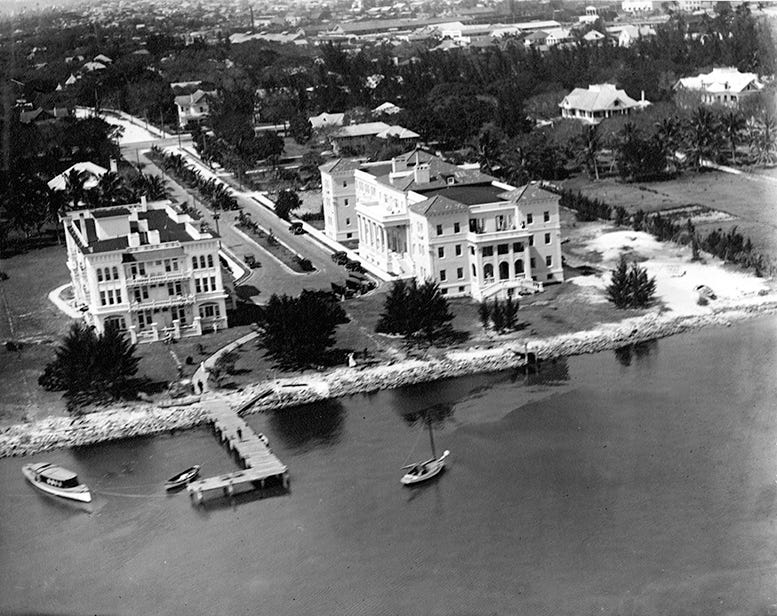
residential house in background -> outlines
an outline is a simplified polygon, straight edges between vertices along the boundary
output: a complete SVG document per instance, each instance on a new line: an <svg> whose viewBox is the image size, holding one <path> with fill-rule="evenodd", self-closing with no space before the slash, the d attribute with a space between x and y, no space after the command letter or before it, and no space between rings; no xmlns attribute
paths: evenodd
<svg viewBox="0 0 777 616"><path fill-rule="evenodd" d="M344 119L344 113L328 113L324 112L316 116L308 117L309 120L313 129L316 130L327 127L342 126Z"/></svg>
<svg viewBox="0 0 777 616"><path fill-rule="evenodd" d="M138 204L68 211L60 218L64 226L67 248L67 265L70 272L76 304L83 313L87 322L101 332L110 322L129 334L133 342L144 342L195 335L227 327L226 300L219 258L219 238L210 232L202 232L189 216L181 212L169 201L147 202L144 197Z"/></svg>
<svg viewBox="0 0 777 616"><path fill-rule="evenodd" d="M499 182L475 169L458 167L422 150L416 150L388 161L366 164L350 161L322 169L322 186L327 174L337 177L349 195L349 214L352 193L356 199L355 210L360 256L367 262L385 271L401 276L437 280L444 295L469 296L479 300L541 290L545 283L563 280L558 197L534 183L518 188Z"/></svg>
<svg viewBox="0 0 777 616"><path fill-rule="evenodd" d="M709 73L679 79L674 88L676 93L690 92L698 95L704 104L718 104L731 107L736 106L745 98L763 89L764 85L755 73L744 73L733 67L724 67L722 68L715 68Z"/></svg>
<svg viewBox="0 0 777 616"><path fill-rule="evenodd" d="M621 7L622 11L632 14L639 13L647 13L661 8L661 2L657 0L623 0L621 3Z"/></svg>
<svg viewBox="0 0 777 616"><path fill-rule="evenodd" d="M212 97L216 95L216 91L206 91L198 88L197 90L191 93L176 96L174 101L177 109L178 115L179 126L183 128L190 124L200 125L209 115L210 111L210 101Z"/></svg>
<svg viewBox="0 0 777 616"><path fill-rule="evenodd" d="M386 140L390 138L400 139L409 148L414 146L420 137L417 133L396 125L391 126L383 122L368 122L370 123L355 124L344 126L330 136L330 140L335 154L340 155L344 153L358 154L363 153L368 146L376 140Z"/></svg>
<svg viewBox="0 0 777 616"><path fill-rule="evenodd" d="M88 161L73 164L72 166L50 180L47 185L52 190L67 190L67 179L70 173L74 171L82 175L84 180L83 189L88 190L97 186L102 176L109 171L101 166ZM111 161L112 165L115 165L115 161ZM115 172L117 169L111 169Z"/></svg>
<svg viewBox="0 0 777 616"><path fill-rule="evenodd" d="M651 102L644 100L644 93L639 101L635 100L626 94L624 90L617 89L614 84L598 84L590 85L587 89L581 88L576 88L561 101L560 105L562 117L578 119L590 124L597 124L604 119L617 115L627 115L633 111L645 108Z"/></svg>

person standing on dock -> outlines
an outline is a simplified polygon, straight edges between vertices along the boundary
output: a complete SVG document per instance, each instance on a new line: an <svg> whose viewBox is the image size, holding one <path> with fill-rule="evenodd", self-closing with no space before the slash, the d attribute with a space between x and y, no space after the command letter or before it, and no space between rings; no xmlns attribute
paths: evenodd
<svg viewBox="0 0 777 616"><path fill-rule="evenodd" d="M242 435L242 430L241 428L237 428L237 434L239 441L241 441L243 440Z"/></svg>

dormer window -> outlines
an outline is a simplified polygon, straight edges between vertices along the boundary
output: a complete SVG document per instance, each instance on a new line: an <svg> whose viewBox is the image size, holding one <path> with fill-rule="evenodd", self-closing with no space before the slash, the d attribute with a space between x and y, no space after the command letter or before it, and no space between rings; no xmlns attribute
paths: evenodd
<svg viewBox="0 0 777 616"><path fill-rule="evenodd" d="M447 185L454 185L455 183L455 177L453 176L448 176L446 179Z"/></svg>

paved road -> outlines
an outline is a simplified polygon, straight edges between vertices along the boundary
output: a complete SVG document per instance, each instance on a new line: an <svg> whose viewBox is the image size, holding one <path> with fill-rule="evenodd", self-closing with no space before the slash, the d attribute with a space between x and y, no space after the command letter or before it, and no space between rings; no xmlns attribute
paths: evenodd
<svg viewBox="0 0 777 616"><path fill-rule="evenodd" d="M210 211L167 175L144 154L152 144L177 146L177 138L144 143L133 143L122 147L122 152L127 160L141 163L144 172L165 177L171 190L171 197L178 202L194 205L213 229L217 228L222 239L222 244L231 250L239 257L253 253L263 266L253 270L250 278L242 282L237 291L243 297L249 297L256 303L265 303L273 293L297 295L304 289L314 289L329 290L331 281L343 284L346 274L344 268L333 263L329 255L309 238L291 235L288 231L288 225L251 198L249 193L234 192L241 206L258 224L267 229L272 229L274 234L294 250L310 260L317 269L310 273L298 273L291 270L246 235L235 229L236 214L232 212L222 212L217 225Z"/></svg>

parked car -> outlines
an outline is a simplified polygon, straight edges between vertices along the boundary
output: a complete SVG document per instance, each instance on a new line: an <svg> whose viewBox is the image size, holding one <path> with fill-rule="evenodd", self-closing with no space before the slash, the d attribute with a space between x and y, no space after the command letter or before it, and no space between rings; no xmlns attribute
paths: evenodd
<svg viewBox="0 0 777 616"><path fill-rule="evenodd" d="M253 254L248 254L244 256L244 262L251 268L257 268L261 267L261 262L257 261Z"/></svg>
<svg viewBox="0 0 777 616"><path fill-rule="evenodd" d="M289 232L295 235L299 235L304 233L302 222L296 221L292 222L289 228Z"/></svg>
<svg viewBox="0 0 777 616"><path fill-rule="evenodd" d="M340 265L345 265L349 260L346 252L342 251L338 251L333 253L331 257L334 262Z"/></svg>

